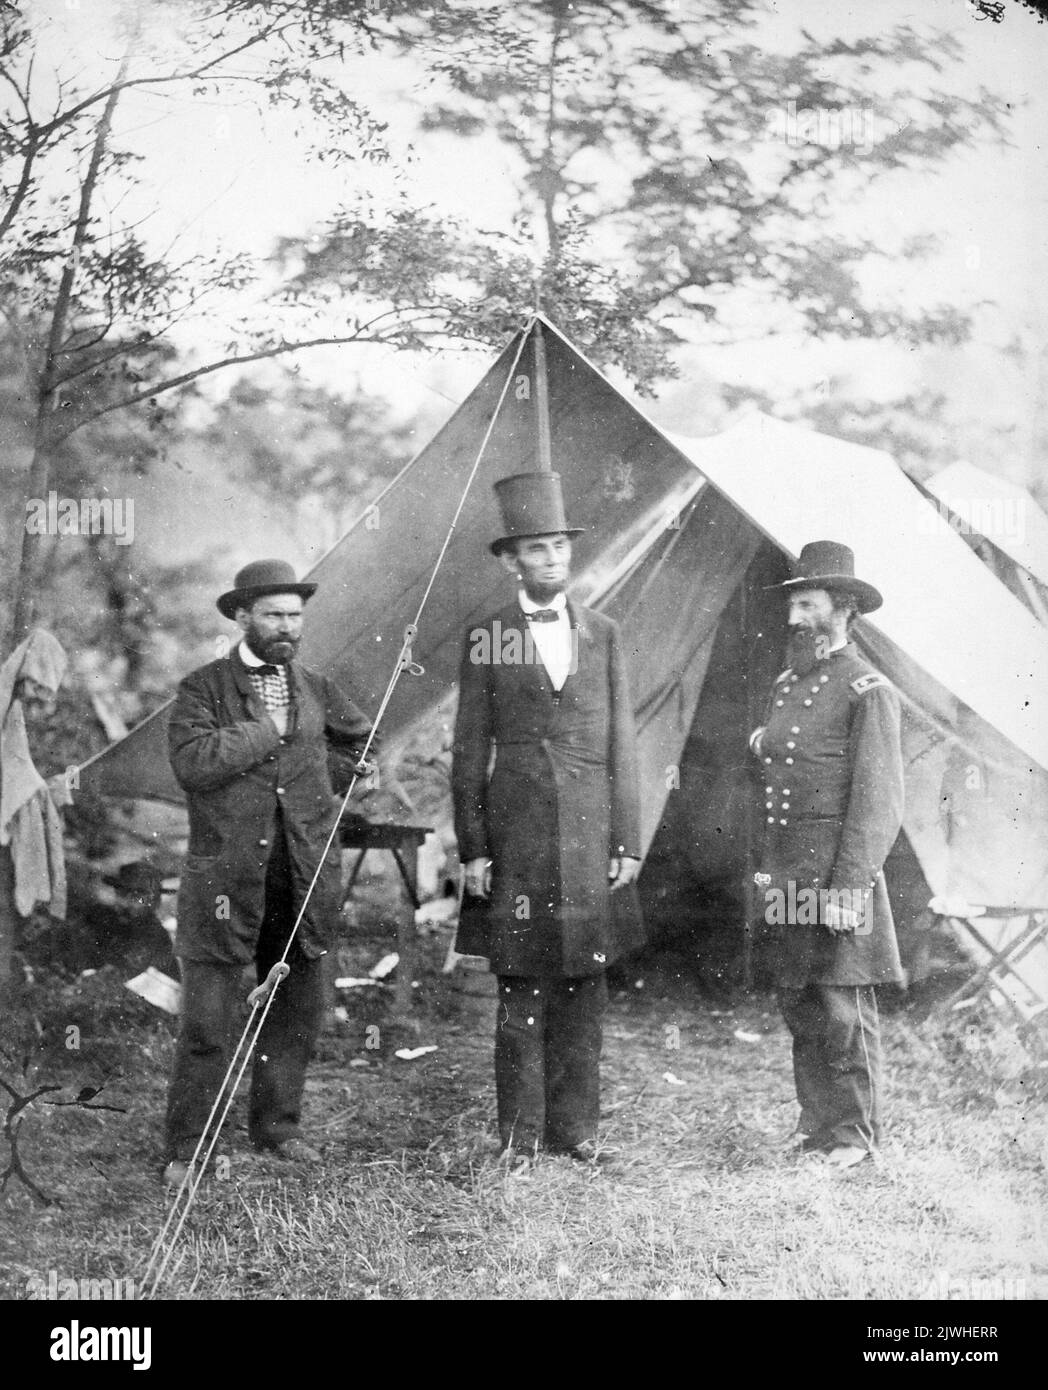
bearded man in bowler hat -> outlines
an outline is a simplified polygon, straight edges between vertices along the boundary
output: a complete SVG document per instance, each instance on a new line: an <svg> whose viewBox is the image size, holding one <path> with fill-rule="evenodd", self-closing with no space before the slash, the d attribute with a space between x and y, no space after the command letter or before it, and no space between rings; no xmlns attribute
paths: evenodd
<svg viewBox="0 0 1048 1390"><path fill-rule="evenodd" d="M456 836L464 870L466 899L456 947L462 952L487 956L498 981L495 1062L499 1134L503 1151L518 1170L543 1150L598 1164L611 1157L598 1143L599 1072L607 967L644 941L635 885L640 853L635 734L621 635L617 623L566 598L574 536L581 532L566 522L558 474L541 472L511 476L495 484L504 526L491 548L516 582L515 598L468 631L462 659L452 775Z"/></svg>
<svg viewBox="0 0 1048 1390"><path fill-rule="evenodd" d="M860 657L848 631L853 618L881 607L881 593L855 576L853 551L843 544L822 540L804 546L791 578L780 586L789 601L789 666L774 683L764 724L751 735L751 748L760 760L765 830L761 870L756 876L764 942L784 1018L792 1034L795 1083L801 1111L795 1140L807 1151L820 1151L833 1166L848 1170L873 1154L881 1135L881 1045L875 986L902 980L894 926L882 868L902 825L904 791L899 696L888 680Z"/></svg>
<svg viewBox="0 0 1048 1390"><path fill-rule="evenodd" d="M301 637L304 605L317 585L298 582L290 564L263 559L245 566L216 604L223 616L236 622L243 636L230 654L191 673L180 684L169 723L169 755L176 778L188 794L189 846L179 889L176 946L184 977L181 1025L168 1099L166 1184L180 1185L224 1077L241 1024L242 971L254 963L260 983L281 957L314 876L319 873L287 960L291 972L279 987L255 1047L249 1104L249 1137L255 1148L289 1159L315 1160L318 1156L297 1134L306 1068L317 1038L323 1007L322 962L341 900L340 846L336 836L328 853L324 852L339 811L339 796L365 767L358 762L372 726L341 688L295 659Z"/></svg>

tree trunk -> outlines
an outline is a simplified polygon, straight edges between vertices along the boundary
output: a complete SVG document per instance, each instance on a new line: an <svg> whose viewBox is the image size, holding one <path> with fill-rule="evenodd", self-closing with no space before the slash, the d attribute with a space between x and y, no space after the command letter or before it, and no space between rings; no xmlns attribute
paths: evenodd
<svg viewBox="0 0 1048 1390"><path fill-rule="evenodd" d="M546 243L541 281L546 282L559 257L560 239L556 203L562 180L562 171L558 164L556 152L557 114L557 92L559 49L568 16L564 0L557 0L552 9L552 26L546 72L546 107L543 140L543 152L539 174L538 185ZM536 307L541 307L543 283L539 284L536 295Z"/></svg>
<svg viewBox="0 0 1048 1390"><path fill-rule="evenodd" d="M52 425L60 401L59 355L66 338L79 259L88 234L93 199L101 164L109 138L113 116L130 62L133 38L124 53L114 87L105 104L95 135L90 159L83 183L69 258L63 270L52 314L45 357L39 379L33 450L27 478L27 499L46 499L53 470ZM23 524L20 562L15 604L8 647L9 652L26 636L34 620L36 604L36 583L42 537L37 532L30 533Z"/></svg>
<svg viewBox="0 0 1048 1390"><path fill-rule="evenodd" d="M18 923L18 916L14 901L14 877L13 864L9 847L0 845L0 1008L6 1014L18 994L13 977L13 954Z"/></svg>

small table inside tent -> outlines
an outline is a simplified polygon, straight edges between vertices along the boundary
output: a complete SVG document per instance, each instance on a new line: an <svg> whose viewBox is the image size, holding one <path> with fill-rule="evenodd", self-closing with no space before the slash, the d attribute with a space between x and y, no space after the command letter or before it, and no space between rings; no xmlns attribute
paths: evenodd
<svg viewBox="0 0 1048 1390"><path fill-rule="evenodd" d="M343 892L343 904L351 898L365 858L370 850L385 850L391 854L399 872L408 899L409 909L399 911L397 921L397 951L399 959L394 989L395 1013L405 1017L412 1008L412 983L415 970L417 940L415 914L420 905L418 895L418 852L432 827L366 821L363 817L351 815L345 818L340 828L341 844L344 849L359 850Z"/></svg>

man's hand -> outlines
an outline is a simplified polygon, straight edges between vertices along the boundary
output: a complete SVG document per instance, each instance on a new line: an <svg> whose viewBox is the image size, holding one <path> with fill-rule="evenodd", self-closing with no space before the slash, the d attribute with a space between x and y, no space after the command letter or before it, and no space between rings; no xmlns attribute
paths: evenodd
<svg viewBox="0 0 1048 1390"><path fill-rule="evenodd" d="M641 861L637 858L623 856L621 857L612 857L609 862L609 878L611 882L611 892L630 884L638 875Z"/></svg>
<svg viewBox="0 0 1048 1390"><path fill-rule="evenodd" d="M491 860L481 857L466 862L464 868L465 892L473 897L488 898L491 888Z"/></svg>
<svg viewBox="0 0 1048 1390"><path fill-rule="evenodd" d="M853 909L844 907L831 900L826 902L825 911L825 924L830 931L835 934L844 934L856 931L861 921L861 915Z"/></svg>
<svg viewBox="0 0 1048 1390"><path fill-rule="evenodd" d="M373 776L378 770L378 763L369 759L361 759L353 765L353 774L358 778L363 778Z"/></svg>

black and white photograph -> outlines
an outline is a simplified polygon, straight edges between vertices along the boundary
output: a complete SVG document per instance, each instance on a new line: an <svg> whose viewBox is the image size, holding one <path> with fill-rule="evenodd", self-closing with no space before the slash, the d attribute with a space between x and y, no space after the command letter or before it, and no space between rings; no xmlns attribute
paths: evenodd
<svg viewBox="0 0 1048 1390"><path fill-rule="evenodd" d="M1019 1364L1007 1329L1048 1291L1048 3L979 0L0 0L0 1299L34 1305L33 1363L164 1371L186 1357L204 1305L221 1303L244 1354L277 1301L294 1320L315 1302L711 1302L758 1359L772 1353L741 1309L838 1310L836 1363L846 1375L880 1363Z"/></svg>

